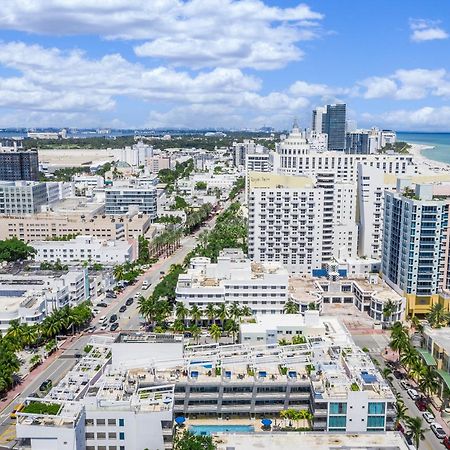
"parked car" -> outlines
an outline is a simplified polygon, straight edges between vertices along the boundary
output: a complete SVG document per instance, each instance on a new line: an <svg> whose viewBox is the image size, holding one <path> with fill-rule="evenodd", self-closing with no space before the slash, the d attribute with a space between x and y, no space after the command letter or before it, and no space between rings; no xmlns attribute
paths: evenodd
<svg viewBox="0 0 450 450"><path fill-rule="evenodd" d="M147 290L150 286L150 284L148 280L144 280L142 285L142 289Z"/></svg>
<svg viewBox="0 0 450 450"><path fill-rule="evenodd" d="M446 434L444 430L441 425L436 422L432 422L430 426L431 429L438 439L444 439L446 436Z"/></svg>
<svg viewBox="0 0 450 450"><path fill-rule="evenodd" d="M409 389L408 388L407 393L410 397L414 401L419 399L419 393L414 389Z"/></svg>
<svg viewBox="0 0 450 450"><path fill-rule="evenodd" d="M101 323L103 323L107 320L106 316L102 316L99 318L99 322Z"/></svg>
<svg viewBox="0 0 450 450"><path fill-rule="evenodd" d="M431 429L438 439L442 439L447 436L444 430L440 424L436 422L432 422L430 425L430 429Z"/></svg>
<svg viewBox="0 0 450 450"><path fill-rule="evenodd" d="M127 308L126 305L122 305L119 310L120 314L121 313L125 312Z"/></svg>
<svg viewBox="0 0 450 450"><path fill-rule="evenodd" d="M432 413L427 411L423 413L423 417L427 423L432 423L434 421L435 417Z"/></svg>
<svg viewBox="0 0 450 450"><path fill-rule="evenodd" d="M108 323L106 322L104 323L103 323L100 329L102 331L106 330L108 327Z"/></svg>
<svg viewBox="0 0 450 450"><path fill-rule="evenodd" d="M397 370L396 369L393 373L395 378L400 380L405 378L405 375L401 372Z"/></svg>
<svg viewBox="0 0 450 450"><path fill-rule="evenodd" d="M446 448L450 450L450 440L448 436L445 436L443 440L443 443Z"/></svg>
<svg viewBox="0 0 450 450"><path fill-rule="evenodd" d="M52 386L52 380L50 379L48 379L41 383L39 389L41 392L48 391Z"/></svg>
<svg viewBox="0 0 450 450"><path fill-rule="evenodd" d="M403 388L407 390L413 388L413 387L409 382L405 380L401 380L400 383L400 384Z"/></svg>
<svg viewBox="0 0 450 450"><path fill-rule="evenodd" d="M116 314L114 314L110 317L109 322L112 323L116 322L118 318Z"/></svg>
<svg viewBox="0 0 450 450"><path fill-rule="evenodd" d="M415 402L416 405L419 410L420 411L422 412L427 411L428 405L428 401L424 398L423 397L418 399Z"/></svg>
<svg viewBox="0 0 450 450"><path fill-rule="evenodd" d="M101 303L98 303L94 306L98 307L102 307L103 308L108 306L108 304L104 302L99 302Z"/></svg>
<svg viewBox="0 0 450 450"><path fill-rule="evenodd" d="M116 294L113 292L107 292L106 295L107 299L108 298L114 299L117 298L117 294Z"/></svg>
<svg viewBox="0 0 450 450"><path fill-rule="evenodd" d="M125 303L128 307L129 306L133 304L134 300L133 298L128 298Z"/></svg>
<svg viewBox="0 0 450 450"><path fill-rule="evenodd" d="M113 322L111 326L110 327L110 331L116 331L118 329L119 325L116 321L114 324Z"/></svg>
<svg viewBox="0 0 450 450"><path fill-rule="evenodd" d="M96 330L96 326L91 326L87 328L86 331L86 332L91 333L92 333Z"/></svg>

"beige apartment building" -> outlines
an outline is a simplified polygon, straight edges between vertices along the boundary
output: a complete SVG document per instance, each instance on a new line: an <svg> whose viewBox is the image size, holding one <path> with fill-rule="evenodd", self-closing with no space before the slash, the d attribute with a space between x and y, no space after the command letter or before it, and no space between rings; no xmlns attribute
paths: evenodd
<svg viewBox="0 0 450 450"><path fill-rule="evenodd" d="M51 212L17 216L0 216L0 240L16 237L26 242L40 240L44 240L53 237L59 237L70 234L77 234L88 235L111 240L128 240L144 234L148 231L151 221L149 215L138 214L131 217L123 216L99 215L88 216L77 214L63 215Z"/></svg>

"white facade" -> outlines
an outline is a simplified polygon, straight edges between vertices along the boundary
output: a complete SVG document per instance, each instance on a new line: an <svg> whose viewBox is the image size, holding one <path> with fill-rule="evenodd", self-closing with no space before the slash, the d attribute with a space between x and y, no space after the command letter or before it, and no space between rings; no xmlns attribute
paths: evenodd
<svg viewBox="0 0 450 450"><path fill-rule="evenodd" d="M320 269L334 257L355 257L357 250L357 235L355 195L355 186L351 183L342 183L336 180L335 173L318 173L316 178L283 176L279 175L253 173L249 175L249 256L252 260L260 262L280 262L291 272L311 274L313 270Z"/></svg>
<svg viewBox="0 0 450 450"><path fill-rule="evenodd" d="M332 171L336 173L338 179L355 182L357 179L357 167L358 163L362 163L368 166L377 168L382 170L386 173L400 175L417 173L417 167L414 161L413 155L395 154L382 153L376 154L349 154L339 151L332 151L320 152L314 151L308 142L306 134L302 132L297 128L294 128L289 136L283 141L277 145L276 151L279 156L279 170L283 173L293 175L314 175L318 172L323 171Z"/></svg>
<svg viewBox="0 0 450 450"><path fill-rule="evenodd" d="M131 147L127 147L120 149L114 149L113 151L115 160L126 163L133 167L137 167L141 166L146 165L147 159L153 157L153 147L146 144L140 141Z"/></svg>
<svg viewBox="0 0 450 450"><path fill-rule="evenodd" d="M132 243L124 241L106 241L90 236L82 235L68 241L37 241L29 243L36 251L34 259L38 262L49 262L54 263L59 260L63 264L79 264L87 261L91 263L98 263L104 265L110 265L123 264L127 262L132 262L136 258L135 249Z"/></svg>
<svg viewBox="0 0 450 450"><path fill-rule="evenodd" d="M42 206L47 204L47 189L46 184L32 181L0 181L0 215L30 214L39 212L41 207Z"/></svg>
<svg viewBox="0 0 450 450"><path fill-rule="evenodd" d="M230 304L236 302L251 309L254 314L270 314L281 313L288 298L288 272L278 264L260 264L252 263L239 251L234 253L229 250L224 250L216 263L211 263L210 258L193 258L187 273L179 276L176 291L176 300L183 303L188 307L196 305L203 309L210 304L218 305L223 304Z"/></svg>
<svg viewBox="0 0 450 450"><path fill-rule="evenodd" d="M72 181L78 189L89 188L100 188L104 186L104 178L99 175L80 174L72 176Z"/></svg>
<svg viewBox="0 0 450 450"><path fill-rule="evenodd" d="M325 337L331 334L335 342L351 343L348 334L336 318L319 315L319 311L305 311L304 314L277 314L269 316L256 316L256 323L244 323L240 324L240 342L244 344L256 345L267 344L275 344L282 340L292 343L293 338L298 337L306 338L319 337Z"/></svg>
<svg viewBox="0 0 450 450"><path fill-rule="evenodd" d="M29 325L40 323L50 313L67 305L74 306L85 300L89 299L89 286L87 270L78 270L56 275L44 275L29 273L25 275L18 274L12 275L0 275L0 332L8 330L11 320L18 320Z"/></svg>
<svg viewBox="0 0 450 450"><path fill-rule="evenodd" d="M48 203L49 204L62 200L66 198L73 197L75 194L75 188L74 183L70 182L46 182ZM41 208L45 210L45 207Z"/></svg>

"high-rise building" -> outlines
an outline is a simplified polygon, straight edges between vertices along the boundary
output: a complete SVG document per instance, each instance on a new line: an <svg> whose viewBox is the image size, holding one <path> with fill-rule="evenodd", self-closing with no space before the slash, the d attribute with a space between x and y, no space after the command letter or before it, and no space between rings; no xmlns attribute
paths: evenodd
<svg viewBox="0 0 450 450"><path fill-rule="evenodd" d="M407 298L408 311L416 314L427 313L433 303L438 302L439 294L450 288L450 278L449 259L450 242L448 238L448 218L450 202L450 195L446 195L441 186L428 184L416 184L413 190L409 180L397 180L397 192L386 192L384 202L382 269L383 278L396 290ZM446 194L450 194L449 188Z"/></svg>
<svg viewBox="0 0 450 450"><path fill-rule="evenodd" d="M331 150L344 151L346 143L346 104L334 104L326 106L326 113L322 114L322 132L328 134L328 149Z"/></svg>
<svg viewBox="0 0 450 450"><path fill-rule="evenodd" d="M317 133L322 133L323 131L323 115L326 114L326 107L319 107L315 109L314 108L312 115L312 131L319 132Z"/></svg>
<svg viewBox="0 0 450 450"><path fill-rule="evenodd" d="M249 216L249 257L255 262L281 262L291 273L312 273L317 269L321 269L335 257L341 256L356 257L357 228L355 222L354 185L338 182L334 173L318 173L316 177L278 175L271 173L255 173L249 173L249 196L248 200ZM351 202L350 208L345 202Z"/></svg>
<svg viewBox="0 0 450 450"><path fill-rule="evenodd" d="M13 147L0 145L0 180L11 181L17 181L21 180L30 181L37 181L39 177L39 169L38 154L36 150L25 150L16 143Z"/></svg>

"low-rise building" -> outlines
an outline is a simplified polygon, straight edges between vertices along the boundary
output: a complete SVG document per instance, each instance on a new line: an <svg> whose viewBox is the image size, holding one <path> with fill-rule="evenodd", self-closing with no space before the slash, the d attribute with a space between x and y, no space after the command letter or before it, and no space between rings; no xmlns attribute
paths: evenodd
<svg viewBox="0 0 450 450"><path fill-rule="evenodd" d="M148 215L140 214L115 216L111 215L100 215L89 213L69 213L50 211L51 212L25 215L16 215L0 216L0 239L7 239L15 237L26 242L77 234L91 235L104 240L126 240L144 235L148 230L152 221Z"/></svg>
<svg viewBox="0 0 450 450"><path fill-rule="evenodd" d="M37 251L33 258L38 262L47 262L54 263L58 261L64 264L73 264L78 265L84 262L95 263L109 266L118 264L122 264L134 261L137 256L136 242L123 241L103 240L90 236L80 235L72 239L65 241L56 240L34 241L29 244Z"/></svg>
<svg viewBox="0 0 450 450"><path fill-rule="evenodd" d="M33 181L0 181L0 215L31 214L40 211L41 206L47 204L47 189L46 184Z"/></svg>
<svg viewBox="0 0 450 450"><path fill-rule="evenodd" d="M81 269L62 273L52 272L46 272L19 274L0 274L0 332L6 331L13 320L30 325L39 323L50 313L65 306L74 306L90 298L88 273L86 269Z"/></svg>
<svg viewBox="0 0 450 450"><path fill-rule="evenodd" d="M279 263L265 264L253 263L243 254L241 250L225 249L218 258L217 263L211 263L210 258L200 257L192 258L188 272L179 276L176 291L176 300L183 303L188 307L195 305L203 309L210 305L230 304L236 302L251 309L253 314L273 314L283 312L284 306L288 299L288 273Z"/></svg>

